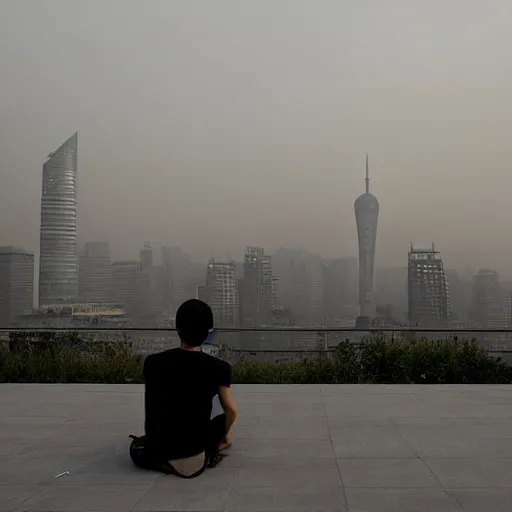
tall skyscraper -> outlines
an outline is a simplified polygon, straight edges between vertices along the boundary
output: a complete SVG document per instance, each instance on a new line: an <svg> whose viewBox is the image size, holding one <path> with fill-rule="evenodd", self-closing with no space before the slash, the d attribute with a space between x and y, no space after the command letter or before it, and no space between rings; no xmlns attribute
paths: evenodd
<svg viewBox="0 0 512 512"><path fill-rule="evenodd" d="M408 257L408 296L409 322L411 326L428 327L440 327L450 319L451 313L451 305L447 282L440 252L435 250L434 244L430 250L416 249L411 245Z"/></svg>
<svg viewBox="0 0 512 512"><path fill-rule="evenodd" d="M473 306L472 319L475 325L481 328L505 328L510 325L511 317L511 294L501 284L497 272L489 269L481 269L473 276L472 291Z"/></svg>
<svg viewBox="0 0 512 512"><path fill-rule="evenodd" d="M117 261L113 262L113 286L114 302L120 305L123 305L128 316L134 318L140 315L143 297L143 291L142 284L143 280L142 271L142 262L134 260L132 261Z"/></svg>
<svg viewBox="0 0 512 512"><path fill-rule="evenodd" d="M390 309L394 320L401 322L405 321L408 316L408 266L401 267L392 267L377 269L376 274L375 301L378 308Z"/></svg>
<svg viewBox="0 0 512 512"><path fill-rule="evenodd" d="M453 268L451 269L445 269L445 273L449 288L452 313L452 319L460 324L470 321L471 315L471 306L472 296L471 292L472 286L472 275Z"/></svg>
<svg viewBox="0 0 512 512"><path fill-rule="evenodd" d="M305 326L324 326L326 317L324 305L325 299L324 287L325 281L323 260L319 256L297 249L280 249L272 257L272 270L279 278L278 298L282 309L288 310L296 325Z"/></svg>
<svg viewBox="0 0 512 512"><path fill-rule="evenodd" d="M21 317L25 313L32 310L33 304L34 255L32 252L12 247L0 247L0 327L8 327L16 323Z"/></svg>
<svg viewBox="0 0 512 512"><path fill-rule="evenodd" d="M357 258L339 258L325 262L324 268L325 276L325 312L328 319L329 325L335 325L345 319L351 319L350 325L353 325L357 312L358 297Z"/></svg>
<svg viewBox="0 0 512 512"><path fill-rule="evenodd" d="M237 300L235 270L235 261L223 262L217 262L212 259L208 262L207 271L205 293L206 300L212 309L217 327L235 327L238 322L239 316L239 312Z"/></svg>
<svg viewBox="0 0 512 512"><path fill-rule="evenodd" d="M156 265L151 242L145 242L144 247L140 252L141 268L141 292L143 300L141 307L141 314L158 317L164 314L164 312L168 313L168 282L164 267Z"/></svg>
<svg viewBox="0 0 512 512"><path fill-rule="evenodd" d="M172 247L164 246L162 249L162 264L166 282L167 290L167 297L166 301L169 309L173 315L184 301L195 297L198 284L196 267L191 261L190 255L186 253L179 247ZM204 283L204 266L202 266L201 274Z"/></svg>
<svg viewBox="0 0 512 512"><path fill-rule="evenodd" d="M112 302L113 298L112 284L112 264L110 250L110 246L108 242L86 242L83 252L80 256L79 261L78 284L79 282L79 298L80 302L89 303L107 303Z"/></svg>
<svg viewBox="0 0 512 512"><path fill-rule="evenodd" d="M244 270L242 290L242 316L243 326L250 327L269 325L272 320L272 272L271 257L265 253L263 248L253 247L247 247L244 259Z"/></svg>
<svg viewBox="0 0 512 512"><path fill-rule="evenodd" d="M366 164L365 193L357 198L354 205L358 235L359 253L359 294L360 316L369 319L375 318L374 283L375 250L379 209L379 203L375 196L370 193L369 188L369 170L368 155L366 155Z"/></svg>
<svg viewBox="0 0 512 512"><path fill-rule="evenodd" d="M68 302L76 300L78 296L78 266L76 245L77 177L77 132L55 151L48 155L48 159L43 166L40 239L39 300L40 305L64 302Z"/></svg>

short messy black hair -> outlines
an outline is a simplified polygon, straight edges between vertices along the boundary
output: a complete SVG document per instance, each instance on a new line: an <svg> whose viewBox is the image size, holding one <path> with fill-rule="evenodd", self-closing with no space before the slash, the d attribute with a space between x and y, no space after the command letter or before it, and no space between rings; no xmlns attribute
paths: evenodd
<svg viewBox="0 0 512 512"><path fill-rule="evenodd" d="M201 345L206 339L209 332L213 327L214 322L213 313L209 305L201 300L195 299L191 299L184 302L177 310L175 322L177 331L180 338L181 342L189 346L196 347Z"/></svg>

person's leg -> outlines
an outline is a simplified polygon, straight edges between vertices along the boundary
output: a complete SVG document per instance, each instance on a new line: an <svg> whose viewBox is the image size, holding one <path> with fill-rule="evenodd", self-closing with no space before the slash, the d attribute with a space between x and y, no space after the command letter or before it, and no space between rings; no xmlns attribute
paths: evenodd
<svg viewBox="0 0 512 512"><path fill-rule="evenodd" d="M132 440L129 451L132 462L139 468L152 471L157 471L166 474L174 474L175 470L167 461L159 459L152 450L149 449L146 442L146 437L144 436L136 437L138 436L129 435Z"/></svg>

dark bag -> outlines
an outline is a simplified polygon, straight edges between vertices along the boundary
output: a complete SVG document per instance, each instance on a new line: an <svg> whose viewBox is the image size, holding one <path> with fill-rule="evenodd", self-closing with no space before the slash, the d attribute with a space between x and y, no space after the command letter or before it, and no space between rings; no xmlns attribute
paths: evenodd
<svg viewBox="0 0 512 512"><path fill-rule="evenodd" d="M155 469L154 461L152 461L145 444L146 438L145 436L137 436L131 435L129 436L132 440L129 451L132 462L138 467L145 469Z"/></svg>

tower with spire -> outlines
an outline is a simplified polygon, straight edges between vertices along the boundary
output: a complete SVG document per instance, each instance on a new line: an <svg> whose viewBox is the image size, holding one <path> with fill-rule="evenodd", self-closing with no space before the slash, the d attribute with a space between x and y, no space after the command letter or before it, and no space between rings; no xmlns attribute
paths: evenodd
<svg viewBox="0 0 512 512"><path fill-rule="evenodd" d="M355 200L354 206L358 236L359 254L359 293L360 317L364 317L370 322L375 316L374 289L375 259L375 253L379 205L377 198L370 193L369 162L368 153L366 156L365 192Z"/></svg>

